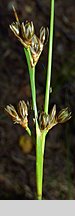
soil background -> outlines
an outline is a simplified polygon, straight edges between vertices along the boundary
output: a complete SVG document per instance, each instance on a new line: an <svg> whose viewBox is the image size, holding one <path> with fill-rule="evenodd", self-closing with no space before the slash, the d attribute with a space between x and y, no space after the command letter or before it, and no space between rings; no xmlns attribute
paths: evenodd
<svg viewBox="0 0 75 216"><path fill-rule="evenodd" d="M11 31L9 26L14 20L14 16L12 8L13 3L18 13L20 19L25 21L26 20L33 21L36 29L36 33L39 37L39 33L41 26L49 27L49 13L50 9L49 4L49 0L18 0L14 1L4 0L0 0L0 199L7 200L29 200L36 199L36 195L35 168L35 142L34 135L32 140L28 137L26 131L18 125L14 125L10 118L7 115L4 110L7 104L11 104L16 107L19 101L22 100L29 101L30 126L34 134L33 124L31 120L32 115L31 106L31 92L29 82L29 77L27 65L24 53L23 48L17 40ZM45 158L44 167L43 199L50 200L75 199L75 0L55 0L55 9L54 38L53 53L52 76L51 84L52 88L52 92L50 95L50 100L49 111L55 103L57 107L57 112L61 109L68 106L72 113L72 119L63 125L59 125L53 128L49 133L46 140ZM36 68L36 80L37 94L38 112L43 110L46 76L46 72L48 52L48 42L41 56Z"/></svg>

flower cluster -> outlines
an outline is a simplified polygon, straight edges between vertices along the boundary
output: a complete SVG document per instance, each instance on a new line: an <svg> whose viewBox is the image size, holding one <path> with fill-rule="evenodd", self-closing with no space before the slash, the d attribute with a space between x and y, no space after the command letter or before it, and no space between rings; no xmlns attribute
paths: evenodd
<svg viewBox="0 0 75 216"><path fill-rule="evenodd" d="M48 131L53 127L59 123L64 123L70 119L71 117L71 112L68 111L68 107L61 110L58 114L57 116L56 113L56 105L54 105L50 114L46 114L45 112L42 112L39 117L39 124L40 130L45 130L46 129Z"/></svg>
<svg viewBox="0 0 75 216"><path fill-rule="evenodd" d="M40 30L40 37L38 38L35 33L34 28L33 22L26 21L25 25L24 22L20 23L18 16L14 7L13 8L16 20L16 22L13 22L10 26L10 28L18 39L26 49L30 48L30 52L32 57L31 66L34 67L38 61L39 58L42 52L44 44L46 39L46 34L47 36L48 39L48 33L49 35L48 29L47 27L47 31L43 26Z"/></svg>
<svg viewBox="0 0 75 216"><path fill-rule="evenodd" d="M28 126L28 111L26 103L22 100L22 101L19 102L18 107L18 113L16 110L13 105L9 104L11 105L7 105L7 108L6 106L5 110L11 117L14 122L15 125L16 123L19 124L26 129Z"/></svg>

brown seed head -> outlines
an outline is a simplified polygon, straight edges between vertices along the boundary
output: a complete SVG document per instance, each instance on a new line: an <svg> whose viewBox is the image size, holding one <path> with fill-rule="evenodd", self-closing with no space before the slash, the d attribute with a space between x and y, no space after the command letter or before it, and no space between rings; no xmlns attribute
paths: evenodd
<svg viewBox="0 0 75 216"><path fill-rule="evenodd" d="M18 112L23 120L24 119L26 119L24 118L28 116L28 111L27 106L24 100L23 100L19 102L18 107Z"/></svg>
<svg viewBox="0 0 75 216"><path fill-rule="evenodd" d="M6 112L10 115L14 122L15 123L20 124L22 127L27 128L28 124L28 112L26 103L22 100L22 101L19 102L18 107L18 114L16 111L14 107L15 106L10 105L12 104L8 105L7 105L6 109L5 107Z"/></svg>
<svg viewBox="0 0 75 216"><path fill-rule="evenodd" d="M13 107L10 103L10 105L7 105L7 107L5 109L6 112L10 115L14 122L15 123L21 124L20 123L21 119L20 118L14 107L14 105Z"/></svg>
<svg viewBox="0 0 75 216"><path fill-rule="evenodd" d="M68 107L63 109L59 112L59 113L57 117L58 124L59 123L64 123L70 119L71 119L71 112L68 111Z"/></svg>
<svg viewBox="0 0 75 216"><path fill-rule="evenodd" d="M68 111L68 107L64 109L61 110L57 116L56 115L56 105L54 105L50 113L51 114L47 114L44 112L42 112L39 117L39 124L40 130L47 130L48 131L53 127L59 123L64 123L70 119L71 117L71 112Z"/></svg>
<svg viewBox="0 0 75 216"><path fill-rule="evenodd" d="M20 23L17 13L13 5L14 14L16 19L16 22L13 22L10 26L10 28L18 39L26 49L27 48L30 46L32 37L33 37L34 33L34 26L32 21L30 22L26 21L25 25L24 22Z"/></svg>

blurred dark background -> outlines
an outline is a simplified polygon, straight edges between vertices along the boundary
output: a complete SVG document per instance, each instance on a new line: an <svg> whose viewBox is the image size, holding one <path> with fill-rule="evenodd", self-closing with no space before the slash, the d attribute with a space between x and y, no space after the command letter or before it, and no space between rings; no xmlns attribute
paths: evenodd
<svg viewBox="0 0 75 216"><path fill-rule="evenodd" d="M9 28L9 24L11 24L14 20L14 15L12 9L12 3L15 7L21 20L26 20L33 21L35 25L36 33L39 37L39 31L42 26L49 27L50 5L50 0L11 0L0 0L0 199L25 199L30 200L34 199L36 190L35 177L35 141L30 139L27 135L25 131L18 125L13 125L13 123L4 111L4 107L8 104L12 104L16 107L19 100L23 99L31 104L31 94L29 83L29 77L28 70L24 53L23 48L17 40ZM43 199L75 199L75 117L75 54L75 0L55 0L55 20L53 54L52 77L51 84L52 88L52 92L50 95L50 104L49 108L50 110L55 103L57 106L57 112L61 109L68 106L72 113L72 119L63 125L59 125L52 129L47 136L45 153L44 174L43 195ZM43 54L41 56L36 68L36 78L37 96L38 110L42 110L43 106L45 89L46 72L48 52L48 43L44 48ZM31 114L31 105L29 107L29 114ZM33 131L33 126L30 120L31 127Z"/></svg>

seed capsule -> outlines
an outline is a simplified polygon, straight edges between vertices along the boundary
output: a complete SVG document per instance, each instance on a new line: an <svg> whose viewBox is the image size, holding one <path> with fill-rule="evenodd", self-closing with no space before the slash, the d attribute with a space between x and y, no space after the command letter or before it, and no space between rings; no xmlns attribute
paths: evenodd
<svg viewBox="0 0 75 216"><path fill-rule="evenodd" d="M39 117L39 126L41 130L43 130L47 128L50 122L50 118L49 115L48 115L44 112L42 112Z"/></svg>
<svg viewBox="0 0 75 216"><path fill-rule="evenodd" d="M25 25L25 39L30 40L31 40L34 34L34 26L32 21L30 22L27 21Z"/></svg>
<svg viewBox="0 0 75 216"><path fill-rule="evenodd" d="M40 32L40 40L43 44L45 40L45 28L43 27L41 27Z"/></svg>
<svg viewBox="0 0 75 216"><path fill-rule="evenodd" d="M18 107L18 111L22 119L26 119L24 118L28 116L28 111L27 106L24 100L23 100L19 102Z"/></svg>
<svg viewBox="0 0 75 216"><path fill-rule="evenodd" d="M40 40L42 44L46 44L48 40L49 36L49 29L47 28L46 30L46 28L42 26L40 30Z"/></svg>
<svg viewBox="0 0 75 216"><path fill-rule="evenodd" d="M51 111L49 116L50 118L50 125L51 123L57 121L55 120L56 118L56 105L54 105Z"/></svg>
<svg viewBox="0 0 75 216"><path fill-rule="evenodd" d="M30 49L32 57L32 63L31 61L32 67L36 65L41 54L43 50L44 45L46 37L46 29L43 27L41 27L40 32L40 38L39 38L34 34L32 38L32 42L30 46Z"/></svg>
<svg viewBox="0 0 75 216"><path fill-rule="evenodd" d="M39 58L41 54L43 49L43 45L40 40L35 34L32 38L32 40L30 48L31 53L33 62L32 61L32 66L36 65L36 63L37 63Z"/></svg>

